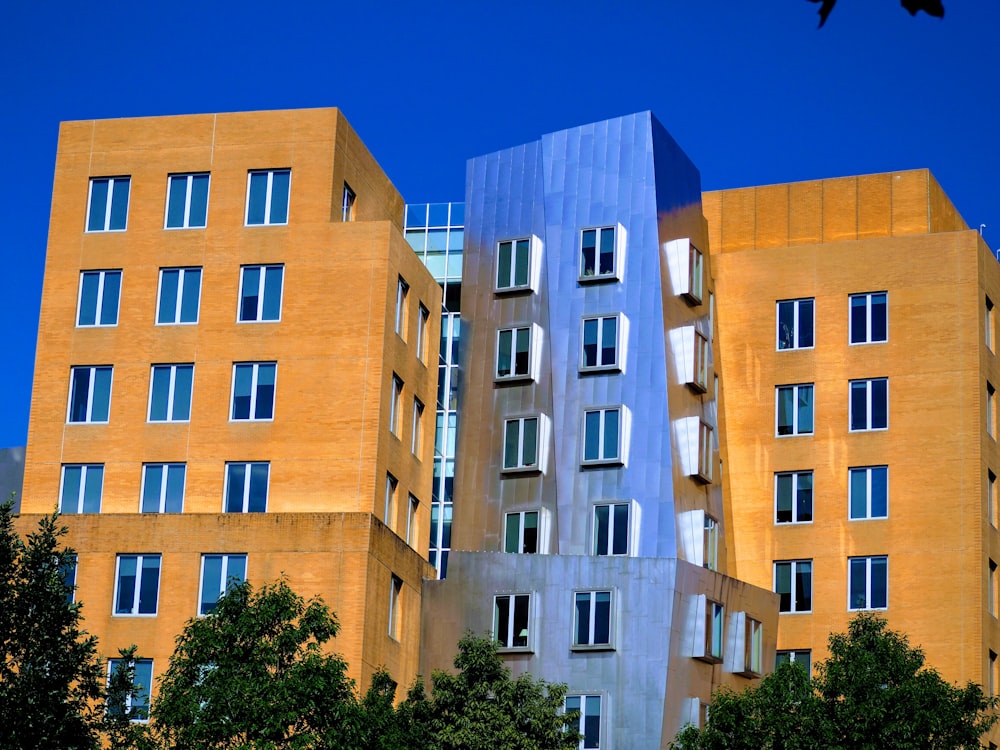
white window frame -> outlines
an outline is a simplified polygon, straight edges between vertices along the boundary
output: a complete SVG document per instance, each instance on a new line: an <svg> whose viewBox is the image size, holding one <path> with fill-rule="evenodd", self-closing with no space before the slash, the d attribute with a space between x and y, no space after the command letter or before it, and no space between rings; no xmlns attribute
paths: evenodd
<svg viewBox="0 0 1000 750"><path fill-rule="evenodd" d="M399 622L401 618L401 604L403 581L399 576L392 574L390 582L388 624L387 635L394 640L398 640L399 630Z"/></svg>
<svg viewBox="0 0 1000 750"><path fill-rule="evenodd" d="M630 428L630 411L622 404L585 408L583 418L583 425L580 433L583 437L581 444L581 466L623 466L627 464L628 440ZM607 415L611 412L618 412L617 456L607 456L601 455L596 458L587 458L586 454L587 438L587 417L591 414L599 414L598 434L599 444L599 450L603 455Z"/></svg>
<svg viewBox="0 0 1000 750"><path fill-rule="evenodd" d="M988 295L986 295L984 309L984 342L986 347L991 353L995 353L995 321L994 304Z"/></svg>
<svg viewBox="0 0 1000 750"><path fill-rule="evenodd" d="M533 509L511 512L504 514L503 539L503 552L510 554L542 554L542 537L543 511L537 507ZM534 550L525 550L526 517L534 514L536 523L535 529L536 537ZM515 542L516 550L508 550L510 540L507 535L510 530L509 519L517 517L517 538Z"/></svg>
<svg viewBox="0 0 1000 750"><path fill-rule="evenodd" d="M402 393L404 388L404 383L399 376L393 373L391 383L390 409L389 418L389 430L392 435L399 438L401 430Z"/></svg>
<svg viewBox="0 0 1000 750"><path fill-rule="evenodd" d="M244 227L270 226L287 226L290 212L291 184L291 168L277 168L275 169L253 170L248 171L244 219ZM249 223L250 198L252 177L258 174L267 174L264 211L264 221L260 223ZM274 176L280 173L288 173L288 189L287 204L285 208L285 222L271 222L271 214Z"/></svg>
<svg viewBox="0 0 1000 750"><path fill-rule="evenodd" d="M815 383L800 383L800 384L775 385L775 437L793 437L807 435L813 435L815 430ZM791 388L793 399L791 433L781 433L779 420L781 392ZM803 431L799 424L799 390L810 388L812 401L810 406L812 427L807 431Z"/></svg>
<svg viewBox="0 0 1000 750"><path fill-rule="evenodd" d="M426 365L426 360L429 349L428 341L429 319L430 314L428 308L419 302L418 309L417 326L415 346L416 346L416 356L419 361Z"/></svg>
<svg viewBox="0 0 1000 750"><path fill-rule="evenodd" d="M578 283L595 283L622 280L626 245L626 231L621 223L612 225L581 227L578 236ZM613 232L613 246L612 271L599 274L601 239L604 232ZM595 239L594 272L590 274L586 273L584 258L584 237L587 232L595 232Z"/></svg>
<svg viewBox="0 0 1000 750"><path fill-rule="evenodd" d="M519 591L518 592L500 593L494 595L492 612L493 616L493 629L492 636L497 645L497 650L502 653L513 652L533 652L533 615L534 595L529 592ZM498 628L500 624L499 620L498 603L501 599L508 599L508 609L506 626L509 639L512 643L519 639L523 638L525 642L523 645L504 645L500 642ZM516 605L519 597L527 598L527 605L526 626L522 629L527 631L526 635L514 634Z"/></svg>
<svg viewBox="0 0 1000 750"><path fill-rule="evenodd" d="M531 414L505 419L501 438L502 442L501 470L503 474L536 472L544 472L545 464L548 429L548 419L546 415L540 414ZM532 464L525 461L525 440L527 422L535 421L535 460ZM508 465L507 435L510 428L515 425L517 432L517 446L514 464Z"/></svg>
<svg viewBox="0 0 1000 750"><path fill-rule="evenodd" d="M683 295L688 303L694 305L700 305L704 299L705 289L704 255L693 243L689 243L689 254L687 287Z"/></svg>
<svg viewBox="0 0 1000 750"><path fill-rule="evenodd" d="M697 393L704 393L708 391L710 366L710 351L708 338L692 326L693 336L693 364L692 379L686 384Z"/></svg>
<svg viewBox="0 0 1000 750"><path fill-rule="evenodd" d="M705 606L704 615L705 628L703 649L703 653L697 658L712 663L722 663L724 658L725 642L725 608L723 604L706 597L704 602Z"/></svg>
<svg viewBox="0 0 1000 750"><path fill-rule="evenodd" d="M571 640L571 650L615 650L616 611L616 592L612 589L596 589L594 590L574 590L573 595L573 618ZM608 640L604 642L595 642L597 625L597 595L608 595ZM585 642L579 642L580 628L578 604L581 597L588 597L588 621L585 625Z"/></svg>
<svg viewBox="0 0 1000 750"><path fill-rule="evenodd" d="M386 479L384 501L383 520L386 526L391 530L395 530L398 487L398 479L390 473L386 473Z"/></svg>
<svg viewBox="0 0 1000 750"><path fill-rule="evenodd" d="M277 362L270 362L237 362L233 364L231 388L230 411L229 417L231 422L273 422L276 409L277 389ZM251 374L249 416L245 418L235 416L236 382L238 368L252 367ZM258 403L259 389L260 385L259 380L261 367L273 367L274 381L272 388L271 417L256 417Z"/></svg>
<svg viewBox="0 0 1000 750"><path fill-rule="evenodd" d="M283 289L285 277L284 270L284 264L273 263L269 264L246 265L240 267L240 281L238 299L237 324L274 323L282 322ZM267 274L276 270L280 272L280 283L278 289L278 315L274 318L264 318L266 282ZM247 272L255 270L259 272L257 296L257 307L254 317L243 318L244 296Z"/></svg>
<svg viewBox="0 0 1000 750"><path fill-rule="evenodd" d="M77 306L76 327L83 328L117 327L120 309L122 286L122 269L107 269L105 270L81 270L80 275ZM98 279L98 285L95 303L95 323L81 323L84 282L86 277L96 275ZM104 294L106 278L112 274L118 276L118 297L114 309L114 323L102 323L101 321L104 305Z"/></svg>
<svg viewBox="0 0 1000 750"><path fill-rule="evenodd" d="M989 614L996 618L997 616L997 605L1000 600L1000 595L998 595L998 565L992 558L988 558L988 565L987 594L987 607Z"/></svg>
<svg viewBox="0 0 1000 750"><path fill-rule="evenodd" d="M155 325L196 325L200 319L201 283L203 271L202 267L166 267L160 269L157 296L156 321ZM174 301L174 314L172 320L160 320L160 309L162 300L164 272L178 271L178 280L176 297ZM198 287L198 303L194 321L181 321L182 307L187 280L197 277L196 283Z"/></svg>
<svg viewBox="0 0 1000 750"><path fill-rule="evenodd" d="M162 568L162 554L116 554L115 583L113 600L113 617L155 617L158 612L159 596ZM153 612L142 613L138 612L143 575L143 563L146 558L153 558L157 559L156 574L157 583L156 594L156 605ZM121 579L121 561L126 558L130 559L134 558L136 562L136 568L135 581L131 605L127 611L121 611L119 598Z"/></svg>
<svg viewBox="0 0 1000 750"><path fill-rule="evenodd" d="M634 545L637 536L635 526L638 515L636 504L630 500L623 501L605 501L594 503L591 510L592 540L592 553L596 556L617 556L622 557L635 555ZM620 507L625 507L627 511L627 517L625 521L625 552L614 553L614 537L618 527L615 510ZM603 549L599 546L598 539L599 528L598 511L603 508L607 508L608 521L607 542Z"/></svg>
<svg viewBox="0 0 1000 750"><path fill-rule="evenodd" d="M873 465L875 466L848 467L848 517L850 521L881 520L889 518L889 478L887 465ZM872 491L874 470L885 470L886 482L885 515L873 515L873 495ZM864 472L866 485L865 494L865 515L853 515L854 499L853 493L854 487L853 476L859 472Z"/></svg>
<svg viewBox="0 0 1000 750"><path fill-rule="evenodd" d="M267 512L267 506L269 501L270 467L269 461L256 461L238 462L227 462L226 465L223 501L223 513L238 513ZM267 466L267 475L264 496L264 509L260 511L253 511L249 510L250 494L250 487L252 475L252 468L257 465ZM242 492L242 505L240 511L228 511L226 507L229 495L230 475L230 469L234 466L244 466L244 486Z"/></svg>
<svg viewBox="0 0 1000 750"><path fill-rule="evenodd" d="M407 339L408 315L408 305L409 285L402 276L398 276L394 327L395 333L405 342Z"/></svg>
<svg viewBox="0 0 1000 750"><path fill-rule="evenodd" d="M699 421L698 467L695 478L706 484L712 483L713 479L714 457L714 428L705 421Z"/></svg>
<svg viewBox="0 0 1000 750"><path fill-rule="evenodd" d="M888 293L884 291L849 294L848 309L849 345L881 344L888 342ZM876 295L885 295L885 329L886 333L884 339L873 339L872 328L872 298ZM857 341L854 340L853 319L853 302L855 298L865 298L865 325L864 338Z"/></svg>
<svg viewBox="0 0 1000 750"><path fill-rule="evenodd" d="M125 696L124 703L124 709L127 716L134 710L137 715L130 719L130 723L145 724L149 721L150 698L152 685L145 685L137 681L139 665L148 665L149 679L152 684L154 671L154 659L136 658L129 661L128 667L133 671L132 687ZM124 660L115 658L108 660L108 684L119 663ZM137 705L136 700L137 687L143 687L144 703Z"/></svg>
<svg viewBox="0 0 1000 750"><path fill-rule="evenodd" d="M210 182L211 178L209 172L198 172L194 173L180 173L168 175L168 180L164 221L164 230L192 229L202 229L206 227L211 189ZM209 184L206 192L205 215L205 223L199 224L191 224L190 215L192 204L192 197L194 178L203 176L209 178ZM183 220L181 225L172 227L168 225L170 210L170 200L172 193L171 188L173 180L185 179L186 183L184 202Z"/></svg>
<svg viewBox="0 0 1000 750"><path fill-rule="evenodd" d="M411 430L411 453L418 458L421 458L423 443L423 417L425 408L423 403L418 398L414 397L413 402L413 414Z"/></svg>
<svg viewBox="0 0 1000 750"><path fill-rule="evenodd" d="M238 585L247 580L248 555L244 553L226 553L222 554L202 554L199 582L198 603L198 617L207 616L213 612L219 600L229 589L232 581ZM221 580L217 582L218 590L212 609L204 612L205 596L206 577L206 561L210 558L220 558L222 563L221 572ZM237 580L237 576L230 575L230 563L234 560L242 560L244 573L242 579ZM211 590L215 590L217 586L213 586Z"/></svg>
<svg viewBox="0 0 1000 750"><path fill-rule="evenodd" d="M810 559L796 559L792 560L776 560L773 564L773 591L781 596L777 588L778 582L778 566L789 565L789 610L781 610L779 600L779 614L788 614L811 613L814 596L814 561ZM809 564L809 600L810 607L806 609L796 609L797 593L797 577L798 567L803 564Z"/></svg>
<svg viewBox="0 0 1000 750"><path fill-rule="evenodd" d="M155 364L151 366L149 393L147 404L147 422L159 424L164 423L189 423L192 410L194 377L194 363L182 363L180 364ZM176 405L176 394L175 390L178 368L190 368L191 374L191 391L187 408L188 417L182 419L173 417ZM169 371L169 376L166 409L166 417L162 419L154 419L151 412L153 404L154 385L157 371Z"/></svg>
<svg viewBox="0 0 1000 750"><path fill-rule="evenodd" d="M707 513L704 514L703 535L703 567L709 570L715 571L719 571L720 522Z"/></svg>
<svg viewBox="0 0 1000 750"><path fill-rule="evenodd" d="M564 711L579 711L579 722L574 728L581 737L578 746L578 750L600 750L602 746L602 739L604 735L605 721L605 697L600 694L574 694L566 695L564 702ZM598 722L598 735L596 744L588 743L585 732L587 715L587 705L596 699L598 710L597 718ZM570 708L571 701L579 704L574 708Z"/></svg>
<svg viewBox="0 0 1000 750"><path fill-rule="evenodd" d="M988 436L995 440L997 435L996 406L996 388L987 380L986 387L986 429Z"/></svg>
<svg viewBox="0 0 1000 750"><path fill-rule="evenodd" d="M883 431L889 428L889 389L887 376L882 378L856 379L849 381L848 405L849 431L854 432ZM886 425L877 427L872 426L874 410L873 385L877 382L885 382L885 413ZM865 426L857 428L853 426L854 419L853 408L855 386L864 384L866 396L864 412L864 420Z"/></svg>
<svg viewBox="0 0 1000 750"><path fill-rule="evenodd" d="M541 328L535 324L525 325L498 329L496 333L494 378L496 382L513 382L537 379L537 373L541 335ZM517 345L522 332L527 332L528 341L526 369L522 372L518 372L517 359ZM506 333L510 335L509 349L506 353L509 358L510 373L502 374L500 370L501 358L501 343Z"/></svg>
<svg viewBox="0 0 1000 750"><path fill-rule="evenodd" d="M130 176L120 175L122 176L91 177L89 181L88 197L86 217L86 233L117 232L123 232L127 230L129 212L131 196ZM90 222L94 185L107 180L108 188L103 223L99 228L91 228ZM127 192L125 216L125 227L110 229L112 208L114 200L114 192L116 183L125 183Z"/></svg>
<svg viewBox="0 0 1000 750"><path fill-rule="evenodd" d="M744 620L744 649L742 674L746 676L755 677L763 674L763 623L745 613Z"/></svg>
<svg viewBox="0 0 1000 750"><path fill-rule="evenodd" d="M811 297L780 300L776 301L776 351L789 351L813 349L815 345L815 298ZM787 339L791 342L789 346L782 346L783 336L781 321L782 306L792 306L792 328L788 333ZM813 341L807 346L800 343L802 332L803 311L804 303L809 303L809 315Z"/></svg>
<svg viewBox="0 0 1000 750"><path fill-rule="evenodd" d="M166 513L167 489L170 470L179 467L183 473L183 478L181 490L181 507L177 512L182 512L186 493L186 463L175 462L171 463L143 463L139 505L140 513ZM156 511L144 510L143 507L148 479L147 473L150 468L161 468L160 486L158 492L158 506Z"/></svg>
<svg viewBox="0 0 1000 750"><path fill-rule="evenodd" d="M534 235L504 239L497 242L495 271L494 276L494 291L499 294L537 291L540 267L541 247L541 240ZM521 243L525 243L527 247L527 254L526 279L524 283L517 283L517 260ZM505 254L509 254L510 259L507 278L501 278L502 272L502 262Z"/></svg>
<svg viewBox="0 0 1000 750"><path fill-rule="evenodd" d="M813 523L815 496L815 479L813 470L803 470L799 471L774 472L774 525L782 525L809 524ZM791 520L783 521L778 519L779 507L779 479L787 477L791 480ZM805 477L809 478L810 507L809 518L805 520L799 520L798 494L802 491L799 481Z"/></svg>
<svg viewBox="0 0 1000 750"><path fill-rule="evenodd" d="M1000 515L1000 497L998 497L998 491L997 476L992 470L987 469L987 511L988 521L993 528L997 528L998 524L998 515Z"/></svg>
<svg viewBox="0 0 1000 750"><path fill-rule="evenodd" d="M59 507L60 513L65 515L72 514L84 514L89 512L85 510L85 502L88 474L96 470L100 470L98 506L97 510L88 511L91 513L100 513L103 502L103 494L104 464L66 464L62 465L60 474ZM66 507L64 494L66 487L66 469L77 469L81 469L80 476L80 482L75 508Z"/></svg>
<svg viewBox="0 0 1000 750"><path fill-rule="evenodd" d="M889 587L888 562L888 555L874 555L870 556L849 556L847 570L848 575L847 590L848 604L847 611L882 611L888 609ZM873 586L872 573L872 563L876 560L885 560L885 583L886 601L885 606L871 607ZM851 599L851 595L854 571L856 561L864 561L865 589L865 600L863 606L855 606Z"/></svg>
<svg viewBox="0 0 1000 750"><path fill-rule="evenodd" d="M352 222L355 218L355 207L357 195L347 182L344 182L342 196L341 218L342 222Z"/></svg>
<svg viewBox="0 0 1000 750"><path fill-rule="evenodd" d="M71 376L67 409L67 424L108 424L110 419L111 403L113 388L113 366L95 365L91 366L71 366ZM112 374L108 382L108 417L103 420L97 420L93 418L95 388L97 371L106 371ZM86 418L82 420L72 420L72 409L74 400L75 372L85 370L89 371L88 386L88 392L86 396Z"/></svg>
<svg viewBox="0 0 1000 750"><path fill-rule="evenodd" d="M419 506L419 500L412 494L408 494L408 501L407 518L405 542L413 547L417 534L417 517Z"/></svg>
<svg viewBox="0 0 1000 750"><path fill-rule="evenodd" d="M580 333L581 339L579 368L580 372L615 372L622 371L624 366L624 346L625 338L623 334L627 335L627 323L621 313L602 315L589 315L581 318ZM602 362L603 353L604 323L609 320L615 320L614 361L609 363ZM588 323L596 323L597 329L596 354L596 364L587 364L586 349L586 332Z"/></svg>

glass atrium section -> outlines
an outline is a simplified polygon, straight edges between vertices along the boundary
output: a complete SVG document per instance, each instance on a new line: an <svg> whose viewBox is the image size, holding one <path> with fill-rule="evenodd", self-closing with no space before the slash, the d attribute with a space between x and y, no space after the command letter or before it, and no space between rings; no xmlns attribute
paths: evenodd
<svg viewBox="0 0 1000 750"><path fill-rule="evenodd" d="M438 203L406 205L404 222L406 239L442 288L443 294L435 442L434 481L432 497L429 560L436 568L441 578L445 578L450 547L455 465L455 444L457 425L458 360L460 335L460 306L465 203Z"/></svg>

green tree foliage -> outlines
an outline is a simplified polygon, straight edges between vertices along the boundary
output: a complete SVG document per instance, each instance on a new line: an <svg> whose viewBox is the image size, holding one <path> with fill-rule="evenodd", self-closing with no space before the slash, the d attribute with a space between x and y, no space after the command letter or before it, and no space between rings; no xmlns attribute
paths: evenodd
<svg viewBox="0 0 1000 750"><path fill-rule="evenodd" d="M137 685L135 663L137 647L133 645L120 651L118 662L110 673L105 695L105 708L102 731L109 747L113 750L154 750L155 746L149 733L147 725L134 721L148 718L146 710L134 704L130 699L140 689L148 696L151 685Z"/></svg>
<svg viewBox="0 0 1000 750"><path fill-rule="evenodd" d="M997 699L986 697L978 685L954 686L944 681L935 670L926 667L922 649L910 647L906 636L888 629L886 619L864 612L852 620L847 633L832 634L829 639L830 659L817 666L817 676L810 680L800 667L787 663L741 694L723 689L714 696L706 728L688 727L680 733L672 746L677 750L803 750L822 747L834 750L956 750L980 748L979 739L998 719L988 713L997 706Z"/></svg>
<svg viewBox="0 0 1000 750"><path fill-rule="evenodd" d="M71 602L73 587L66 582L65 571L76 563L73 551L60 546L60 539L68 530L58 525L58 514L42 517L35 531L22 540L13 526L13 500L0 505L0 747L26 750L60 748L64 750L99 748L98 732L101 721L99 700L103 692L103 676L95 638L82 630L81 605Z"/></svg>

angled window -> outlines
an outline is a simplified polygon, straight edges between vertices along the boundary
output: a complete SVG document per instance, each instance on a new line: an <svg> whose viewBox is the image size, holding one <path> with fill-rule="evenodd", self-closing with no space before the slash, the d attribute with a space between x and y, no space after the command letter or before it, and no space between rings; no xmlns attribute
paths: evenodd
<svg viewBox="0 0 1000 750"><path fill-rule="evenodd" d="M722 604L711 600L705 600L705 633L704 654L701 658L706 661L717 663L721 662L723 658L724 640L724 608Z"/></svg>
<svg viewBox="0 0 1000 750"><path fill-rule="evenodd" d="M775 523L779 524L796 523L811 523L813 519L813 471L800 471L798 472L784 472L775 474Z"/></svg>
<svg viewBox="0 0 1000 750"><path fill-rule="evenodd" d="M155 615L157 611L158 594L161 556L145 554L143 555L117 555L117 564L114 615Z"/></svg>
<svg viewBox="0 0 1000 750"><path fill-rule="evenodd" d="M998 593L997 587L998 585L997 564L993 559L988 559L988 583L987 596L988 612L995 617L997 616Z"/></svg>
<svg viewBox="0 0 1000 750"><path fill-rule="evenodd" d="M153 422L184 422L190 420L193 379L193 364L176 364L174 365L153 365L151 372L151 380L148 411L148 421Z"/></svg>
<svg viewBox="0 0 1000 750"><path fill-rule="evenodd" d="M995 324L994 305L990 298L986 296L985 300L984 319L984 342L989 351L995 352Z"/></svg>
<svg viewBox="0 0 1000 750"><path fill-rule="evenodd" d="M505 517L505 538L504 551L508 553L514 553L533 554L539 552L539 511L524 511L520 512L507 513Z"/></svg>
<svg viewBox="0 0 1000 750"><path fill-rule="evenodd" d="M875 292L850 295L850 344L880 343L887 341L887 292Z"/></svg>
<svg viewBox="0 0 1000 750"><path fill-rule="evenodd" d="M625 431L623 423L624 407L618 406L584 411L584 430L583 463L597 465L601 464L620 465L624 463L624 443L623 436Z"/></svg>
<svg viewBox="0 0 1000 750"><path fill-rule="evenodd" d="M689 303L697 304L701 304L704 297L704 261L703 254L692 243L689 248L688 280L687 284L687 288L684 295Z"/></svg>
<svg viewBox="0 0 1000 750"><path fill-rule="evenodd" d="M882 430L887 428L888 410L888 382L886 377L866 380L856 380L850 382L850 431Z"/></svg>
<svg viewBox="0 0 1000 750"><path fill-rule="evenodd" d="M385 491L383 521L389 529L395 529L396 507L396 502L398 483L397 479L391 474L387 474L386 479Z"/></svg>
<svg viewBox="0 0 1000 750"><path fill-rule="evenodd" d="M849 468L849 517L853 520L886 518L888 498L887 485L887 466L875 466L871 467Z"/></svg>
<svg viewBox="0 0 1000 750"><path fill-rule="evenodd" d="M157 316L157 325L186 324L198 323L199 316L200 293L202 269L198 267L188 267L186 268L165 268L160 270Z"/></svg>
<svg viewBox="0 0 1000 750"><path fill-rule="evenodd" d="M848 576L849 602L848 609L852 611L858 610L887 609L887 589L888 585L887 572L888 561L886 556L874 556L872 557L855 557L849 558Z"/></svg>
<svg viewBox="0 0 1000 750"><path fill-rule="evenodd" d="M419 500L410 493L408 500L407 518L405 542L413 546L418 536L417 523L417 516L419 505Z"/></svg>
<svg viewBox="0 0 1000 750"><path fill-rule="evenodd" d="M259 462L241 463L227 463L226 468L225 507L223 512L230 513L265 512L267 508L268 483L269 479L269 464L265 462Z"/></svg>
<svg viewBox="0 0 1000 750"><path fill-rule="evenodd" d="M248 182L245 221L246 226L259 225L287 225L289 200L290 169L281 170L254 171L248 172Z"/></svg>
<svg viewBox="0 0 1000 750"><path fill-rule="evenodd" d="M392 574L390 584L389 612L388 619L388 636L398 640L398 635L400 616L400 603L403 581L398 577Z"/></svg>
<svg viewBox="0 0 1000 750"><path fill-rule="evenodd" d="M182 462L172 464L144 464L143 469L141 499L141 513L180 513L183 509L186 467Z"/></svg>
<svg viewBox="0 0 1000 750"><path fill-rule="evenodd" d="M150 692L153 675L153 659L135 659L127 665L132 671L132 689L125 695L123 704L107 707L108 714L112 716L128 716L132 722L145 722L149 717ZM119 668L123 668L123 659L109 659L109 679Z"/></svg>
<svg viewBox="0 0 1000 750"><path fill-rule="evenodd" d="M76 465L63 465L62 470L62 485L60 495L60 513L65 514L92 513L99 513L101 508L103 485L104 464L78 464Z"/></svg>
<svg viewBox="0 0 1000 750"><path fill-rule="evenodd" d="M99 271L81 271L78 302L77 327L87 327L115 326L118 322L121 276L121 270L103 270Z"/></svg>
<svg viewBox="0 0 1000 750"><path fill-rule="evenodd" d="M355 215L356 194L345 181L343 188L341 214L343 222L349 222L354 221Z"/></svg>
<svg viewBox="0 0 1000 750"><path fill-rule="evenodd" d="M518 471L540 471L539 454L539 424L540 420L538 416L505 419L504 439L503 470L511 472Z"/></svg>
<svg viewBox="0 0 1000 750"><path fill-rule="evenodd" d="M91 178L88 211L87 232L123 231L126 229L129 197L130 180L129 176L113 177Z"/></svg>
<svg viewBox="0 0 1000 750"><path fill-rule="evenodd" d="M581 737L578 747L581 750L599 750L601 746L601 727L602 695L567 695L565 699L565 712L579 712L578 724L571 726Z"/></svg>
<svg viewBox="0 0 1000 750"><path fill-rule="evenodd" d="M427 365L427 356L429 349L428 341L429 311L421 302L418 307L416 342L416 355L418 360Z"/></svg>
<svg viewBox="0 0 1000 750"><path fill-rule="evenodd" d="M66 590L66 602L71 605L75 599L78 559L76 553L68 556L66 562L60 565L59 571L59 575Z"/></svg>
<svg viewBox="0 0 1000 750"><path fill-rule="evenodd" d="M774 591L779 594L779 613L793 613L810 612L812 608L812 559L774 562Z"/></svg>
<svg viewBox="0 0 1000 750"><path fill-rule="evenodd" d="M71 423L108 423L109 414L112 380L112 367L108 366L71 367L70 397L67 421Z"/></svg>
<svg viewBox="0 0 1000 750"><path fill-rule="evenodd" d="M814 348L814 298L805 298L803 299L777 301L777 350L785 350Z"/></svg>
<svg viewBox="0 0 1000 750"><path fill-rule="evenodd" d="M268 266L245 266L241 268L239 322L272 322L280 320L283 282L283 265L270 265Z"/></svg>
<svg viewBox="0 0 1000 750"><path fill-rule="evenodd" d="M811 676L811 650L780 650L776 652L775 668L784 663L793 663L805 670L807 675Z"/></svg>
<svg viewBox="0 0 1000 750"><path fill-rule="evenodd" d="M761 622L746 615L744 622L744 665L743 674L750 676L755 676L762 674L763 652L763 627Z"/></svg>
<svg viewBox="0 0 1000 750"><path fill-rule="evenodd" d="M987 515L990 525L996 528L998 525L998 514L1000 514L1000 509L997 488L997 479L996 475L992 470L988 470L987 475Z"/></svg>
<svg viewBox="0 0 1000 750"><path fill-rule="evenodd" d="M617 234L625 234L618 225L605 227L585 229L581 231L580 281L584 282L620 279L620 274L622 249Z"/></svg>
<svg viewBox="0 0 1000 750"><path fill-rule="evenodd" d="M996 392L991 383L987 382L986 389L986 430L988 435L995 439L997 434L996 409Z"/></svg>
<svg viewBox="0 0 1000 750"><path fill-rule="evenodd" d="M714 571L719 569L718 564L719 540L719 525L718 521L706 513L704 517L703 552L703 567Z"/></svg>
<svg viewBox="0 0 1000 750"><path fill-rule="evenodd" d="M394 436L399 437L401 426L402 393L404 385L403 382L397 375L393 374L392 379L390 403L389 426L389 430Z"/></svg>
<svg viewBox="0 0 1000 750"><path fill-rule="evenodd" d="M513 594L511 595L499 595L494 598L494 620L493 635L498 644L498 648L502 650L530 650L529 616L530 606L530 594Z"/></svg>
<svg viewBox="0 0 1000 750"><path fill-rule="evenodd" d="M778 436L788 436L813 434L813 384L808 384L776 386L776 432Z"/></svg>
<svg viewBox="0 0 1000 750"><path fill-rule="evenodd" d="M610 647L612 643L612 620L613 612L611 591L589 591L575 593L573 647Z"/></svg>
<svg viewBox="0 0 1000 750"><path fill-rule="evenodd" d="M199 600L199 615L208 615L214 611L222 595L228 591L230 587L243 583L246 577L247 559L246 554L221 554L213 555L203 554L201 560L201 586Z"/></svg>
<svg viewBox="0 0 1000 750"><path fill-rule="evenodd" d="M413 414L411 434L411 452L419 458L422 454L423 438L423 431L422 427L424 408L423 403L418 399L414 397L413 408Z"/></svg>
<svg viewBox="0 0 1000 750"><path fill-rule="evenodd" d="M696 478L705 483L711 483L713 479L714 448L713 429L710 425L702 421L699 426L698 467Z"/></svg>
<svg viewBox="0 0 1000 750"><path fill-rule="evenodd" d="M172 175L168 177L168 189L165 228L170 229L193 228L202 228L206 226L209 189L209 174L205 173Z"/></svg>
<svg viewBox="0 0 1000 750"><path fill-rule="evenodd" d="M497 246L497 266L495 288L497 292L530 291L535 286L535 262L532 238L522 238L518 239L500 241Z"/></svg>
<svg viewBox="0 0 1000 750"><path fill-rule="evenodd" d="M630 541L631 503L611 503L609 504L599 504L594 506L594 531L593 554L600 556L621 555L628 555L630 551Z"/></svg>
<svg viewBox="0 0 1000 750"><path fill-rule="evenodd" d="M620 316L615 315L589 318L584 318L582 324L582 353L580 369L585 371L600 370L621 370L621 358L619 354L619 340Z"/></svg>
<svg viewBox="0 0 1000 750"><path fill-rule="evenodd" d="M514 380L531 378L535 376L537 355L534 350L535 337L540 335L536 326L523 327L498 330L497 335L496 380Z"/></svg>
<svg viewBox="0 0 1000 750"><path fill-rule="evenodd" d="M708 391L710 368L709 345L708 339L703 334L692 327L694 360L690 379L687 384L694 392L703 393Z"/></svg>
<svg viewBox="0 0 1000 750"><path fill-rule="evenodd" d="M230 420L264 421L273 419L276 371L276 363L249 363L235 364L233 372L233 394Z"/></svg>
<svg viewBox="0 0 1000 750"><path fill-rule="evenodd" d="M395 331L405 342L407 333L408 313L407 297L408 299L409 286L403 278L399 277L397 285L397 289L395 315Z"/></svg>

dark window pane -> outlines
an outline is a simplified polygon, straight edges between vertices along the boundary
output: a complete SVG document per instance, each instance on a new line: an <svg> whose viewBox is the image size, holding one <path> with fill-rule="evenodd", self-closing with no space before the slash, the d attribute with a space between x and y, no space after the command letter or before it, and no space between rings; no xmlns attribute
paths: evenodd
<svg viewBox="0 0 1000 750"><path fill-rule="evenodd" d="M104 276L103 295L100 318L100 325L117 325L121 277L120 272L105 272Z"/></svg>
<svg viewBox="0 0 1000 750"><path fill-rule="evenodd" d="M184 175L170 177L168 197L167 228L179 228L184 226L184 221L187 193L188 177Z"/></svg>
<svg viewBox="0 0 1000 750"><path fill-rule="evenodd" d="M170 269L161 271L161 282L159 306L157 318L157 323L171 323L175 322L176 312L176 304L180 273L179 269Z"/></svg>
<svg viewBox="0 0 1000 750"><path fill-rule="evenodd" d="M810 299L799 301L799 328L798 347L813 347L813 311L814 301Z"/></svg>
<svg viewBox="0 0 1000 750"><path fill-rule="evenodd" d="M264 301L262 315L262 320L273 321L278 320L280 316L283 271L283 267L271 267L266 269L265 276Z"/></svg>
<svg viewBox="0 0 1000 750"><path fill-rule="evenodd" d="M197 322L199 305L200 293L201 269L186 269L184 273L184 281L181 305L180 322L187 323L192 323Z"/></svg>
<svg viewBox="0 0 1000 750"><path fill-rule="evenodd" d="M115 179L113 186L111 212L109 229L114 230L123 230L126 226L127 213L129 190L129 179Z"/></svg>
<svg viewBox="0 0 1000 750"><path fill-rule="evenodd" d="M205 174L192 176L191 199L188 223L190 227L202 227L206 226L207 221L207 209L209 182L209 175Z"/></svg>
<svg viewBox="0 0 1000 750"><path fill-rule="evenodd" d="M97 324L97 300L100 281L100 273L95 272L93 273L84 273L82 276L79 309L78 324L88 326Z"/></svg>
<svg viewBox="0 0 1000 750"><path fill-rule="evenodd" d="M272 180L270 214L269 223L274 224L286 224L288 212L290 171L274 171Z"/></svg>
<svg viewBox="0 0 1000 750"><path fill-rule="evenodd" d="M91 201L87 227L88 231L104 231L105 225L109 185L109 180L91 180Z"/></svg>

